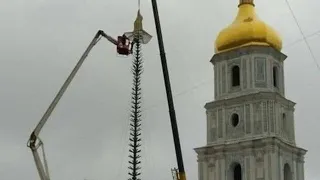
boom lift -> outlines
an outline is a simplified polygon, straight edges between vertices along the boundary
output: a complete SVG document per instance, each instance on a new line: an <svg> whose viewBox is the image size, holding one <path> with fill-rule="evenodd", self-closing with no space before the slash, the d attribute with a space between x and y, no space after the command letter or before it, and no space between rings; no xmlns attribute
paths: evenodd
<svg viewBox="0 0 320 180"><path fill-rule="evenodd" d="M39 134L45 124L58 103L78 71L82 65L84 61L92 49L102 37L106 38L107 40L116 45L118 54L126 56L132 54L132 43L125 35L119 36L117 40L108 35L101 30L99 30L96 34L91 42L70 74L51 103L34 130L31 134L29 139L27 145L31 150L33 155L38 172L41 180L50 180L47 162L45 157L44 150L44 145L40 138L39 139ZM42 149L43 157L43 163L41 160L38 151L39 147L43 148Z"/></svg>
<svg viewBox="0 0 320 180"><path fill-rule="evenodd" d="M84 61L92 49L98 42L103 36L105 38L113 44L116 45L118 55L128 56L132 54L133 45L134 41L133 40L134 37L138 32L141 37L141 44L147 44L151 40L152 36L143 30L142 23L143 18L142 17L139 9L136 19L134 23L134 27L133 31L129 32L125 32L122 36L118 36L116 40L101 30L98 31L89 45L68 77L51 103L50 105L42 117L34 130L31 134L29 139L27 145L31 150L33 155L38 172L41 180L50 180L49 172L47 163L44 151L44 145L40 138L39 139L39 134L45 124L56 106L60 100L73 79L78 71L82 65ZM43 156L43 164L39 155L38 150L41 146L42 150Z"/></svg>

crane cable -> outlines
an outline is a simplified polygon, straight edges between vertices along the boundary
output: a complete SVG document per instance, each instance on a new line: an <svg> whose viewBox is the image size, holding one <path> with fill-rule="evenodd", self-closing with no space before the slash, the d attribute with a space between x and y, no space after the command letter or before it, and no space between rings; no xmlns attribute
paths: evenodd
<svg viewBox="0 0 320 180"><path fill-rule="evenodd" d="M138 9L140 12L140 0L138 0Z"/></svg>
<svg viewBox="0 0 320 180"><path fill-rule="evenodd" d="M307 38L304 33L294 12L291 6L291 5L288 0L285 0L287 6L290 11L291 14L299 30L304 42L305 42L306 45L308 50L309 50L309 55L310 53L311 57L313 60L319 72L320 70L320 64L319 64L315 55L308 41L307 42Z"/></svg>

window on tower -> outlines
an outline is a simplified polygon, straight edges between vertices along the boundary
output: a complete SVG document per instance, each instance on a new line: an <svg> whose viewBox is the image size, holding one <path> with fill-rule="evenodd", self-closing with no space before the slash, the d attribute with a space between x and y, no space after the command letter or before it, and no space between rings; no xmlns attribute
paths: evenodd
<svg viewBox="0 0 320 180"><path fill-rule="evenodd" d="M278 87L278 77L279 79L278 75L279 77L278 73L279 75L278 69L275 65L273 68L273 83L274 87Z"/></svg>
<svg viewBox="0 0 320 180"><path fill-rule="evenodd" d="M284 180L292 180L292 176L290 167L288 163L287 162L284 166L284 173L283 171L284 175Z"/></svg>
<svg viewBox="0 0 320 180"><path fill-rule="evenodd" d="M238 164L235 164L233 171L233 179L236 180L242 180L242 174L241 165L237 163Z"/></svg>
<svg viewBox="0 0 320 180"><path fill-rule="evenodd" d="M235 113L233 115L232 113L231 119L231 123L233 127L236 127L239 123L239 115Z"/></svg>
<svg viewBox="0 0 320 180"><path fill-rule="evenodd" d="M286 121L286 114L284 113L283 112L282 117L283 121Z"/></svg>
<svg viewBox="0 0 320 180"><path fill-rule="evenodd" d="M237 66L233 66L232 69L232 86L234 87L236 86L240 86L240 70L239 66L235 65Z"/></svg>
<svg viewBox="0 0 320 180"><path fill-rule="evenodd" d="M282 116L282 127L284 132L286 132L287 128L286 124L287 124L286 120L287 122L286 118L287 120L286 115L286 113L283 113Z"/></svg>

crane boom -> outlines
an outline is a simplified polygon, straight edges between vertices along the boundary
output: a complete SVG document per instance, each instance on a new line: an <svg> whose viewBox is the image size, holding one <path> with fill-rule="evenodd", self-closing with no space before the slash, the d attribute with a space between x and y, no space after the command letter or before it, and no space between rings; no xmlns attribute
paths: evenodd
<svg viewBox="0 0 320 180"><path fill-rule="evenodd" d="M116 40L102 31L101 30L101 35L107 39L109 41L115 45L119 45L118 44L117 40Z"/></svg>
<svg viewBox="0 0 320 180"><path fill-rule="evenodd" d="M45 157L43 143L39 138L38 136L44 125L47 121L53 111L65 92L68 87L78 71L82 65L84 61L92 49L100 39L102 35L104 37L112 43L116 45L117 45L117 41L111 37L109 36L101 30L99 30L96 34L91 42L83 54L70 74L60 89L55 97L42 117L33 132L31 133L27 146L31 149L35 162L41 180L50 180L48 168L47 163ZM37 151L39 147L42 147L44 161L42 164L38 151Z"/></svg>
<svg viewBox="0 0 320 180"><path fill-rule="evenodd" d="M161 27L158 9L157 2L156 0L152 0L152 4L155 23L157 33L160 56L162 67L165 86L167 97L169 112L171 125L172 129L174 144L176 156L178 168L177 179L180 180L186 180L186 176L184 166L179 136L178 128L174 106L170 82L169 74L168 70L166 57L163 40L162 36Z"/></svg>
<svg viewBox="0 0 320 180"><path fill-rule="evenodd" d="M73 79L91 50L94 46L99 40L99 38L103 31L99 30L86 50L83 54L78 62L66 80L55 97L50 105L42 117L40 121L34 130L33 133L34 136L37 137L47 120L50 116L56 106Z"/></svg>

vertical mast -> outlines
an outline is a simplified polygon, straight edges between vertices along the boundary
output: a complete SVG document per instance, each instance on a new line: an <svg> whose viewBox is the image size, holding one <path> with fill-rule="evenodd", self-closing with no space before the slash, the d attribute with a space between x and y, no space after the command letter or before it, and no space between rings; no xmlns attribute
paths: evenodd
<svg viewBox="0 0 320 180"><path fill-rule="evenodd" d="M142 22L143 18L140 12L140 0L138 1L139 8L136 19L134 23L134 28L133 32L128 32L124 34L132 41L133 45L133 60L132 64L133 82L131 102L130 128L130 136L129 140L130 142L129 147L130 145L129 156L130 160L129 161L129 176L130 176L129 180L140 180L139 176L142 174L139 171L141 168L140 154L141 150L140 148L141 144L141 111L141 75L143 71L142 51L141 44L146 44L151 40L152 36L143 30L143 26Z"/></svg>
<svg viewBox="0 0 320 180"><path fill-rule="evenodd" d="M139 155L141 151L139 147L141 146L140 139L141 133L141 104L141 75L143 70L143 66L141 50L141 37L139 33L134 35L134 42L133 63L132 67L133 79L132 96L131 103L130 128L130 136L129 140L130 142L129 147L130 145L129 156L130 160L129 161L129 176L130 176L129 180L140 180L139 176L141 173L138 171L142 168L138 165L141 164L140 158L141 156Z"/></svg>

